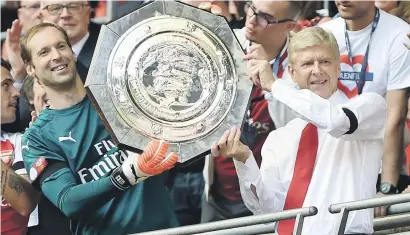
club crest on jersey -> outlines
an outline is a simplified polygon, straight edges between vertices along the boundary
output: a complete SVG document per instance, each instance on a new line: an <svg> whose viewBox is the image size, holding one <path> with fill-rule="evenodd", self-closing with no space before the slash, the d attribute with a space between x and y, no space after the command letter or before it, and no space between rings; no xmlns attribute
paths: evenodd
<svg viewBox="0 0 410 235"><path fill-rule="evenodd" d="M43 156L41 156L33 163L29 173L30 177L30 180L34 181L44 170L48 163L46 160Z"/></svg>

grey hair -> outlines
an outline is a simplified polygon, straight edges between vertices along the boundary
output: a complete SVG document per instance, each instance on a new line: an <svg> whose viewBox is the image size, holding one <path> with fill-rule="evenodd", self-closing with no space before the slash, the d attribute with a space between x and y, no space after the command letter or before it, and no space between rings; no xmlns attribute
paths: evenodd
<svg viewBox="0 0 410 235"><path fill-rule="evenodd" d="M319 45L324 45L328 46L332 49L335 59L339 61L340 55L339 49L337 41L332 33L328 32L323 29L319 27L309 27L297 33L292 33L290 39L289 45L288 46L289 64L295 64L295 57L297 52L306 48Z"/></svg>

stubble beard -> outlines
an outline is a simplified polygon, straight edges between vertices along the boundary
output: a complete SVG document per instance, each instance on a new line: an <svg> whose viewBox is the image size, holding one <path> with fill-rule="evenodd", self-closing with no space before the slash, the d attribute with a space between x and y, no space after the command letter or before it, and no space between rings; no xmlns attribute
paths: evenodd
<svg viewBox="0 0 410 235"><path fill-rule="evenodd" d="M63 81L58 81L58 80L53 78L53 75L51 79L43 79L42 84L43 82L43 85L57 91L66 91L71 89L76 86L76 81L77 71L75 67L72 75L70 78Z"/></svg>
<svg viewBox="0 0 410 235"><path fill-rule="evenodd" d="M354 14L350 13L346 13L342 14L340 14L341 18L345 19L346 20L355 20L365 17L367 12L365 12L358 10L360 11L356 11L352 13ZM346 14L348 15L346 16L345 14Z"/></svg>

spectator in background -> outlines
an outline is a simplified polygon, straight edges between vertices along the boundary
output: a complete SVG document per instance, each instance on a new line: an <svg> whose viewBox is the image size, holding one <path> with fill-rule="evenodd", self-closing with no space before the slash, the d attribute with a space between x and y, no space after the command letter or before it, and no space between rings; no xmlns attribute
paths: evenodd
<svg viewBox="0 0 410 235"><path fill-rule="evenodd" d="M18 5L18 20L14 20L11 26L7 31L7 35L4 45L3 43L2 58L7 58L12 67L12 75L19 89L23 81L26 76L26 72L23 61L21 60L20 53L20 45L19 43L21 35L23 34L33 26L41 22L40 1L17 1ZM15 122L3 125L2 124L2 129L10 132L22 132L27 127L30 120L30 113L27 112L28 106L24 99L19 98L16 113L16 118Z"/></svg>
<svg viewBox="0 0 410 235"><path fill-rule="evenodd" d="M16 82L15 84L20 88L26 75L24 64L20 56L20 37L33 26L41 22L41 18L40 1L29 1L16 1L18 5L17 14L18 12L18 20L13 20L11 27L7 31L7 35L4 45L3 43L2 58L7 58L12 67L12 74L13 78ZM26 127L27 129L30 119L30 114L28 111L28 105L25 100L20 97L18 100L18 104L16 112L16 118L15 122L3 125L2 124L2 129L10 132L22 132Z"/></svg>
<svg viewBox="0 0 410 235"><path fill-rule="evenodd" d="M90 22L92 11L88 1L75 1L47 0L41 2L42 15L45 22L52 22L62 27L67 32L73 51L77 58L76 67L77 65L77 70L83 83L85 82L98 38L99 32L99 27L95 24Z"/></svg>
<svg viewBox="0 0 410 235"><path fill-rule="evenodd" d="M30 111L34 111L35 113L31 116L35 116L38 117L41 111L48 107L49 103L45 92L41 85L35 80L35 78L28 76L25 80L22 87L21 91L23 96L27 99L27 101L30 105Z"/></svg>
<svg viewBox="0 0 410 235"><path fill-rule="evenodd" d="M325 18L316 12L320 9L323 2L319 1L307 1L306 4L302 13L298 20L298 24L296 28L293 30L297 32L305 28L315 26L319 24L321 24L331 20L331 18L326 16Z"/></svg>
<svg viewBox="0 0 410 235"><path fill-rule="evenodd" d="M410 2L408 1L382 1L376 0L375 2L375 6L387 12L400 18L410 24Z"/></svg>
<svg viewBox="0 0 410 235"><path fill-rule="evenodd" d="M409 24L410 24L410 2L408 1L401 1L399 5L395 8L390 11L389 12L389 13L394 15L400 18L405 21Z"/></svg>
<svg viewBox="0 0 410 235"><path fill-rule="evenodd" d="M375 0L375 6L387 12L389 12L393 9L399 6L400 1L394 0L384 1L386 0Z"/></svg>
<svg viewBox="0 0 410 235"><path fill-rule="evenodd" d="M240 13L243 12L244 4L244 2L240 1L241 2L227 1L217 1L205 2L189 0L185 0L181 2L183 2L192 6L198 7L202 9L211 9L211 4L212 6L212 10L214 14L223 16L228 20L229 24L232 29L236 29L244 27L245 20L244 17L241 17Z"/></svg>
<svg viewBox="0 0 410 235"><path fill-rule="evenodd" d="M18 11L18 18L22 24L23 25L22 32L23 34L28 31L31 27L39 23L41 23L41 11L40 7L41 7L40 1L37 1L30 0L26 1L20 1L20 5Z"/></svg>
<svg viewBox="0 0 410 235"><path fill-rule="evenodd" d="M30 1L17 1L18 5L17 14L19 20L22 25L22 29L20 33L24 34L27 30L31 28L32 26L41 22L40 5L40 1L32 1L28 0ZM5 46L6 45L3 45L2 56L3 59L7 60L9 59L7 55L9 52ZM12 70L16 70L15 66Z"/></svg>
<svg viewBox="0 0 410 235"><path fill-rule="evenodd" d="M409 41L407 34L410 30L410 25L398 18L389 14L382 10L378 10L371 1L336 1L337 6L341 17L321 25L325 29L331 31L337 39L339 47L342 72L338 84L338 88L351 98L366 92L374 92L384 96L387 102L388 114L384 143L384 152L382 164L381 183L378 189L378 196L393 194L400 192L409 185L409 178L405 169L403 153L403 133L407 110L407 90L410 86L410 53L403 44ZM376 208L376 215L385 215L386 207Z"/></svg>

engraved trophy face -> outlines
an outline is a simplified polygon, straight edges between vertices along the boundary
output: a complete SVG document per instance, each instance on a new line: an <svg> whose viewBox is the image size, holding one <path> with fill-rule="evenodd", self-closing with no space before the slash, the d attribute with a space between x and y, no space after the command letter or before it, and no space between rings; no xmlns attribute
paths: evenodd
<svg viewBox="0 0 410 235"><path fill-rule="evenodd" d="M170 150L178 153L181 162L185 162L208 151L212 143L218 140L226 129L234 125L241 125L244 119L252 87L251 83L246 74L246 65L242 61L243 51L225 19L221 17L178 2L170 1L155 1L117 20L102 26L97 45L86 81L87 91L112 137L115 143L132 150L143 150L150 139L163 139L169 143Z"/></svg>

